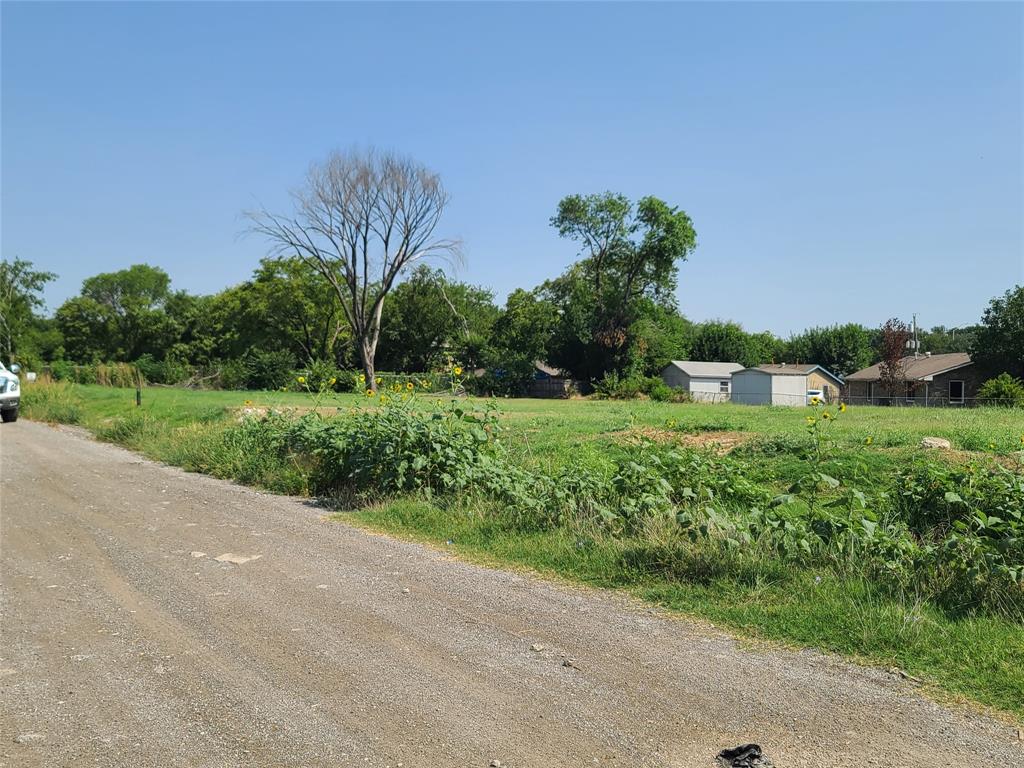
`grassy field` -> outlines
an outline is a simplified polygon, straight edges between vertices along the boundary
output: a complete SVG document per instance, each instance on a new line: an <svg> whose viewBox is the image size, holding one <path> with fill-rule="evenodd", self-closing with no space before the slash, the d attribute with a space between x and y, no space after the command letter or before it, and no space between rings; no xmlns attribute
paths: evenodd
<svg viewBox="0 0 1024 768"><path fill-rule="evenodd" d="M672 610L707 619L745 636L837 652L864 662L898 668L923 680L936 696L967 699L1024 718L1024 622L1015 612L960 610L909 590L886 589L845 560L823 561L797 567L757 550L746 559L694 549L676 533L655 525L630 533L614 532L574 519L543 526L525 525L499 501L472 494L440 498L411 492L367 498L341 516L372 528L446 547L466 558L502 565L514 565L597 587L621 589ZM726 469L742 473L743 481L781 494L808 474L808 409L640 402L522 400L500 401L501 438L512 466L543 475L592 471L609 477L635 456L637 444L685 446L714 455L728 454ZM137 409L133 391L105 387L27 387L24 398L27 417L81 424L101 437L178 466L290 493L318 493L313 462L308 457L268 452L262 442L251 443L238 427L241 409L284 410L293 416L314 408L328 418L362 413L374 403L359 395L340 395L318 400L301 393L226 392L147 388ZM894 493L893 472L925 462L940 466L1002 467L1020 473L1024 412L995 409L962 409L850 408L829 433L828 476L883 498ZM949 452L924 451L917 446L924 436L947 437L956 449ZM445 401L422 398L420 408L443 411Z"/></svg>
<svg viewBox="0 0 1024 768"><path fill-rule="evenodd" d="M671 421L675 430L694 433L739 432L771 437L802 437L807 429L800 410L785 407L659 403L646 401L541 400L523 398L498 401L505 421L536 453L553 458L596 441L598 445L617 441L625 430L644 428L663 429ZM913 447L926 435L947 438L957 449L999 454L1019 451L1024 430L1024 411L1001 409L891 408L866 406L851 409L845 416L839 443L857 447L870 438L874 448ZM305 393L283 392L194 391L169 388L146 388L141 411L172 425L219 418L229 411L245 407L312 408L313 397ZM87 403L87 418L91 421L125 415L135 409L134 390L94 386L76 387ZM326 412L365 406L365 397L354 394L334 394L317 401Z"/></svg>

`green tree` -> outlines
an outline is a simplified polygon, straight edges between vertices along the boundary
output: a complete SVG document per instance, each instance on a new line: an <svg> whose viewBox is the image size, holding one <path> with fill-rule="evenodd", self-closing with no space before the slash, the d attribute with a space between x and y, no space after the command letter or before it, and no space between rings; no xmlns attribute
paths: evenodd
<svg viewBox="0 0 1024 768"><path fill-rule="evenodd" d="M784 356L787 361L792 362L818 364L840 376L845 376L871 365L874 358L874 331L856 323L811 328L790 338L786 344Z"/></svg>
<svg viewBox="0 0 1024 768"><path fill-rule="evenodd" d="M749 367L766 363L778 358L782 343L770 333L748 334L738 323L722 321L710 321L696 325L689 357L695 360L714 362L736 362Z"/></svg>
<svg viewBox="0 0 1024 768"><path fill-rule="evenodd" d="M487 369L485 387L493 392L507 394L523 394L535 376L535 361L545 361L556 316L555 309L551 303L540 298L534 292L518 289L510 294L503 309L493 324L489 345L485 353L484 362Z"/></svg>
<svg viewBox="0 0 1024 768"><path fill-rule="evenodd" d="M55 312L55 321L64 341L65 353L68 359L81 363L93 362L112 359L111 341L114 333L114 320L110 309L91 298L80 296L68 299Z"/></svg>
<svg viewBox="0 0 1024 768"><path fill-rule="evenodd" d="M958 328L949 328L940 325L919 333L922 351L927 351L936 354L963 352L969 352L979 326L971 325Z"/></svg>
<svg viewBox="0 0 1024 768"><path fill-rule="evenodd" d="M441 363L447 354L469 367L474 367L482 363L483 348L499 310L493 303L493 293L485 289L460 282L449 281L441 270L423 264L416 267L405 280L392 291L388 314L383 318L377 362L381 370L408 372L428 371Z"/></svg>
<svg viewBox="0 0 1024 768"><path fill-rule="evenodd" d="M76 313L95 320L96 332L107 332L105 337L93 338L87 346L103 349L103 358L110 360L132 361L147 353L160 358L174 341L175 329L164 308L171 295L169 277L164 270L143 263L115 272L98 274L83 281L80 298L86 300L86 304L79 304L74 308ZM77 359L83 358L82 350L75 350L70 339L67 343L70 353Z"/></svg>
<svg viewBox="0 0 1024 768"><path fill-rule="evenodd" d="M672 359L688 359L694 331L694 325L673 308L649 301L640 314L639 318L630 326L629 335L632 342L632 370L644 376L658 375Z"/></svg>
<svg viewBox="0 0 1024 768"><path fill-rule="evenodd" d="M654 197L643 197L634 206L625 196L609 193L590 195L570 195L562 200L551 222L561 236L580 243L582 258L564 274L542 286L542 294L561 311L550 349L552 363L571 372L576 378L596 380L609 371L624 371L637 367L639 350L634 333L645 327L635 325L652 302L666 308L673 307L673 295L677 284L678 262L686 259L696 246L696 234L688 214Z"/></svg>
<svg viewBox="0 0 1024 768"><path fill-rule="evenodd" d="M40 319L36 312L43 307L42 291L45 285L57 277L54 273L34 269L32 262L17 258L13 261L0 260L0 352L8 364L19 355L37 353L36 345L27 345L31 336L40 329Z"/></svg>
<svg viewBox="0 0 1024 768"><path fill-rule="evenodd" d="M970 350L973 359L982 369L992 373L1007 372L1014 376L1024 376L1024 286L1016 286L1000 297L993 298L983 314L981 324L971 343Z"/></svg>

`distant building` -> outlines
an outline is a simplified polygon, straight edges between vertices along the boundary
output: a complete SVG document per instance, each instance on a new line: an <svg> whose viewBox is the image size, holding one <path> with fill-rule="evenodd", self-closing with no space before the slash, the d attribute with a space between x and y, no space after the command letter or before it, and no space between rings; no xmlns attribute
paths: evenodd
<svg viewBox="0 0 1024 768"><path fill-rule="evenodd" d="M534 379L528 388L527 396L537 398L567 398L578 391L574 381L564 372L541 361L534 361Z"/></svg>
<svg viewBox="0 0 1024 768"><path fill-rule="evenodd" d="M843 380L820 365L812 364L790 364L782 363L746 368L733 374L733 385L732 402L755 405L777 405L800 406L808 404L808 391L821 391L827 403L837 400L843 387Z"/></svg>
<svg viewBox="0 0 1024 768"><path fill-rule="evenodd" d="M880 364L874 365L849 375L846 379L847 388L846 395L851 403L888 405L893 404L962 406L973 402L984 379L967 353L925 354L903 357L900 364L906 384L900 392L887 392L880 383Z"/></svg>
<svg viewBox="0 0 1024 768"><path fill-rule="evenodd" d="M694 401L717 402L729 400L731 395L731 380L734 373L743 369L743 365L736 363L704 362L700 361L672 361L661 371L661 377L668 386L686 391Z"/></svg>

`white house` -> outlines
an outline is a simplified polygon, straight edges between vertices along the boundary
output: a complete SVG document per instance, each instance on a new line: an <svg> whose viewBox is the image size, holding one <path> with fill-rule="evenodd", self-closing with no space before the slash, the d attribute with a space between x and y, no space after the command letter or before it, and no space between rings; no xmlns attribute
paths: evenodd
<svg viewBox="0 0 1024 768"><path fill-rule="evenodd" d="M681 389L689 393L692 399L696 401L721 402L730 398L732 376L735 372L743 370L743 366L737 363L728 363L693 361L671 361L663 370L661 374L662 380L671 387Z"/></svg>
<svg viewBox="0 0 1024 768"><path fill-rule="evenodd" d="M744 404L802 406L807 404L807 391L819 389L830 403L841 390L843 383L841 379L819 365L811 364L803 365L782 363L743 369L732 375L732 402Z"/></svg>

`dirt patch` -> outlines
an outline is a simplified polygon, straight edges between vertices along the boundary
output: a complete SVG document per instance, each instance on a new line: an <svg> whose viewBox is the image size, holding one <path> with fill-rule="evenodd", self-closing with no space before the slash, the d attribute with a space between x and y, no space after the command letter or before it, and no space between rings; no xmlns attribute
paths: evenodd
<svg viewBox="0 0 1024 768"><path fill-rule="evenodd" d="M689 433L671 429L652 427L636 427L611 433L610 436L618 441L635 444L645 440L661 443L713 449L718 454L725 454L754 438L755 434L735 431L712 431Z"/></svg>

